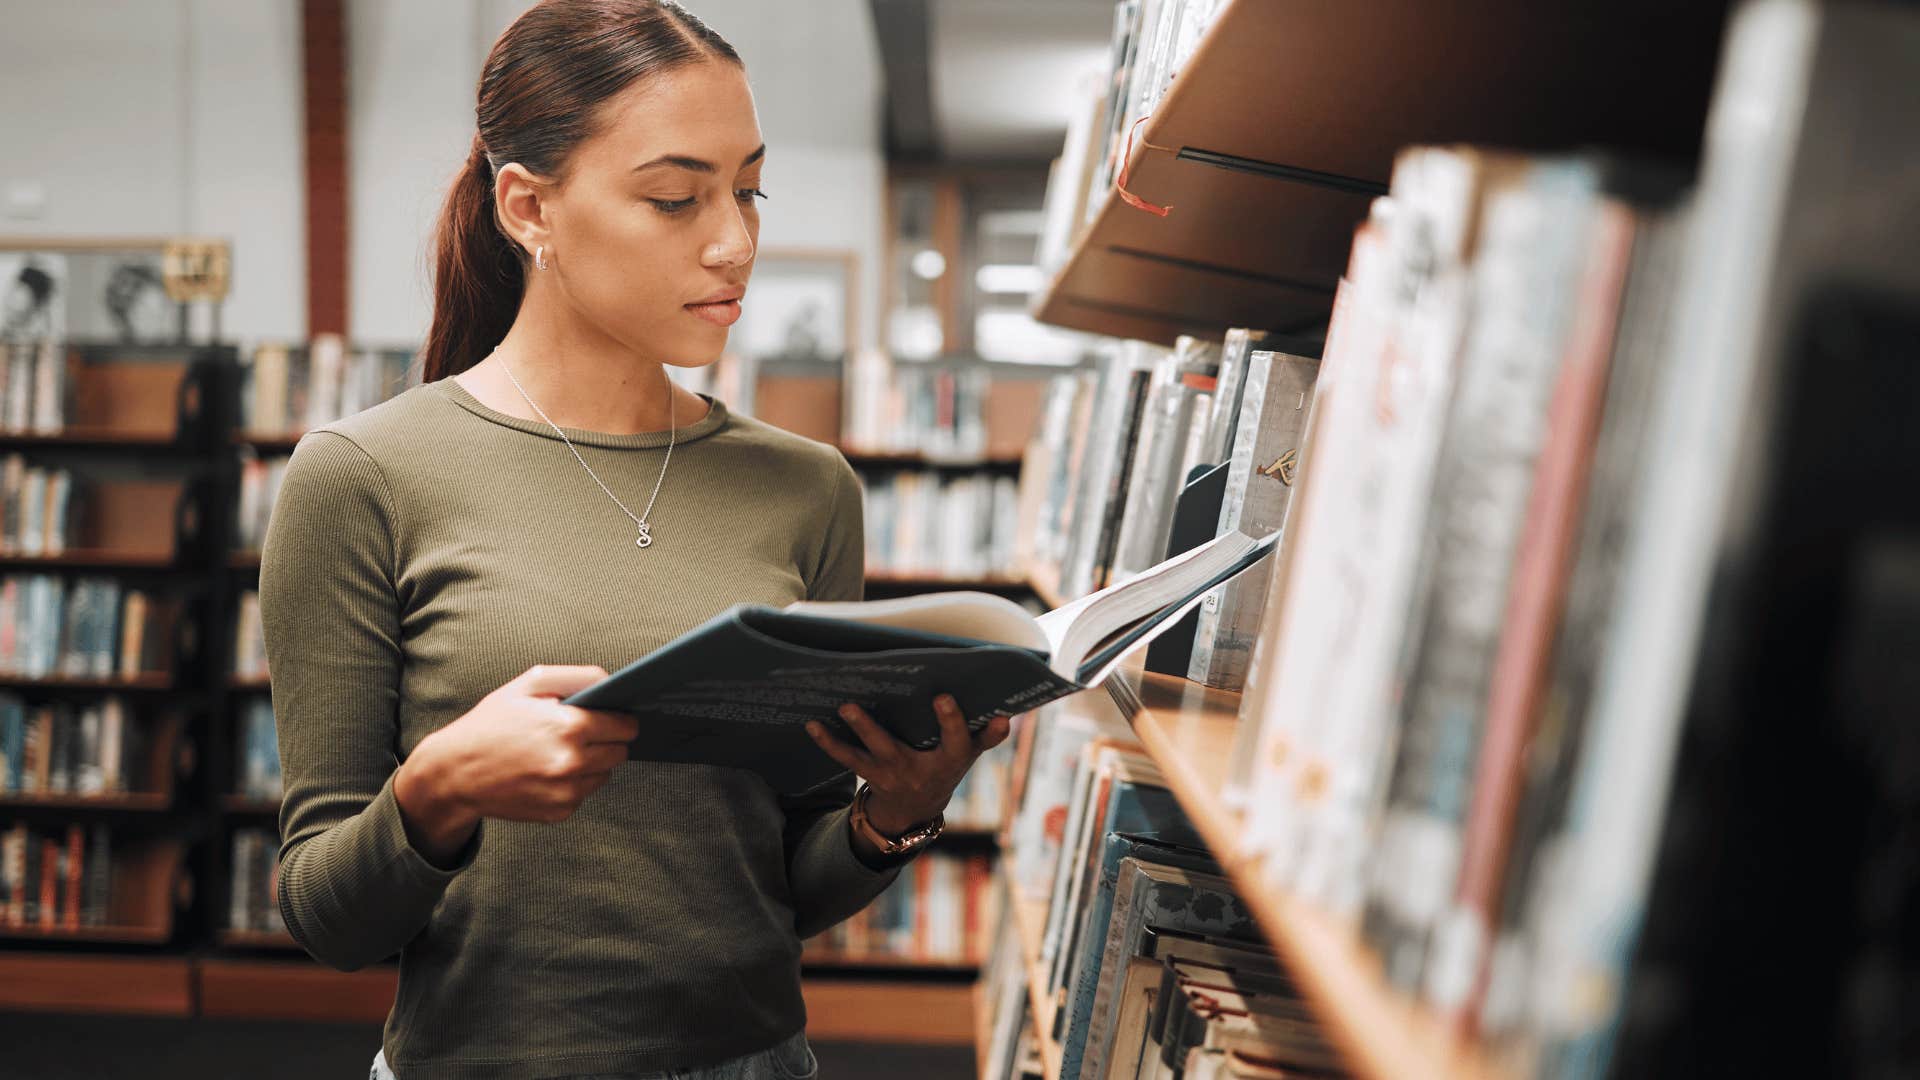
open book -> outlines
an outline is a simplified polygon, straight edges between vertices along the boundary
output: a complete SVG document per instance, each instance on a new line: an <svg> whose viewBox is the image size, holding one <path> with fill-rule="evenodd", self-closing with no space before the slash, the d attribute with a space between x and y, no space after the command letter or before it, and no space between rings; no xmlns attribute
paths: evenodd
<svg viewBox="0 0 1920 1080"><path fill-rule="evenodd" d="M860 744L836 711L843 702L857 703L903 743L923 750L939 744L939 728L931 703L940 692L953 694L974 731L995 717L1015 715L1101 683L1128 653L1175 623L1211 591L1269 554L1279 534L1256 539L1233 531L1116 584L1035 618L1010 599L980 592L950 592L864 602L796 602L783 608L737 604L675 640L566 698L566 704L639 715L642 734L629 746L632 759L751 768L782 792L802 791L836 779L846 773L804 730L805 720L821 720L837 737Z"/></svg>

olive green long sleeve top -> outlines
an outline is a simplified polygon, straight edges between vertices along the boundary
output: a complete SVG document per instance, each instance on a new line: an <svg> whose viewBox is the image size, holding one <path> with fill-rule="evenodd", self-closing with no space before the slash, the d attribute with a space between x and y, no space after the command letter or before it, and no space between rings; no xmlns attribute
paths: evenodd
<svg viewBox="0 0 1920 1080"><path fill-rule="evenodd" d="M303 435L289 459L261 553L260 600L284 778L277 902L293 937L319 961L347 971L399 954L399 990L382 1037L388 1063L405 1080L531 1077L695 1067L763 1049L804 1028L799 941L861 910L899 871L871 869L854 854L847 817L853 779L806 798L780 796L754 773L721 767L627 761L562 824L486 819L449 869L437 866L409 843L393 792L394 773L419 742L533 664L596 664L613 672L735 603L859 599L863 593L864 541L860 483L839 450L737 415L712 398L707 416L681 427L650 519L654 544L639 549L634 524L594 483L550 426L492 410L448 377ZM579 453L626 506L643 509L661 468L667 433L620 435L565 429Z"/></svg>

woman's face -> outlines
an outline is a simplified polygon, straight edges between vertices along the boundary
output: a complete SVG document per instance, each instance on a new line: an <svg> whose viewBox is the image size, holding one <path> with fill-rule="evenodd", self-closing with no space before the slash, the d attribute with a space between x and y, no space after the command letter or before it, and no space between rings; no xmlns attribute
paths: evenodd
<svg viewBox="0 0 1920 1080"><path fill-rule="evenodd" d="M752 268L759 232L758 194L765 150L745 72L729 62L699 62L639 82L603 104L598 133L574 149L563 183L546 198L548 271L529 268L529 275L550 274L576 315L638 354L670 365L699 366L720 356Z"/></svg>

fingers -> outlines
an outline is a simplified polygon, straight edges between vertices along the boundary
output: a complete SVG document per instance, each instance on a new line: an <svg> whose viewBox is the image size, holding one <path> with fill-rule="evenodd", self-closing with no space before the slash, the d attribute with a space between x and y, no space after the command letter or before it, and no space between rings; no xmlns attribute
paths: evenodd
<svg viewBox="0 0 1920 1080"><path fill-rule="evenodd" d="M1011 730L1011 717L996 716L983 728L971 736L974 754L977 755L991 749L1006 740Z"/></svg>
<svg viewBox="0 0 1920 1080"><path fill-rule="evenodd" d="M608 773L615 767L629 760L628 747L623 743L604 742L589 745L582 750L580 766L582 771L594 773Z"/></svg>
<svg viewBox="0 0 1920 1080"><path fill-rule="evenodd" d="M898 767L904 763L905 747L883 728L863 709L857 705L849 703L840 707L840 715L860 740L869 758L879 765L890 769Z"/></svg>
<svg viewBox="0 0 1920 1080"><path fill-rule="evenodd" d="M967 729L965 718L953 696L949 694L940 694L934 698L934 709L942 737L938 750L963 763L973 755L971 734Z"/></svg>
<svg viewBox="0 0 1920 1080"><path fill-rule="evenodd" d="M868 755L833 735L822 722L810 720L805 723L805 729L816 744L835 761L850 770L863 775L875 768L875 763Z"/></svg>
<svg viewBox="0 0 1920 1080"><path fill-rule="evenodd" d="M593 684L606 677L609 672L597 665L569 665L535 664L517 678L521 690L530 695L564 697Z"/></svg>
<svg viewBox="0 0 1920 1080"><path fill-rule="evenodd" d="M566 719L581 742L590 745L604 743L624 744L637 739L639 732L639 718L631 714L602 710L593 710L556 703L557 707L566 711Z"/></svg>

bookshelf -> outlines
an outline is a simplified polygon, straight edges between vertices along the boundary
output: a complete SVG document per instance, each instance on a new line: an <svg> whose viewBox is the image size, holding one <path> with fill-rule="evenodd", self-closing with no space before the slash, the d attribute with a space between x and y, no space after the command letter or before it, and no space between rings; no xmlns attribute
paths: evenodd
<svg viewBox="0 0 1920 1080"><path fill-rule="evenodd" d="M1054 1023L1055 1002L1046 993L1044 981L1039 965L1045 912L1043 902L1015 895L1012 900L1012 923L1020 939L1019 946L1022 961L1026 970L1031 1018L1046 1080L1058 1080L1061 1069L1061 1049L1051 1036Z"/></svg>
<svg viewBox="0 0 1920 1080"><path fill-rule="evenodd" d="M1511 0L1480 0L1465 10L1413 0L1372 3L1362 15L1341 6L1228 0L1148 121L1135 132L1126 189L1147 202L1172 208L1165 218L1136 208L1109 188L1057 274L1031 306L1037 320L1067 328L1170 345L1180 333L1215 338L1236 325L1304 333L1326 322L1353 232L1374 196L1384 193L1395 152L1405 145L1463 142L1530 150L1574 150L1594 146L1692 161L1698 149L1728 4L1720 1L1677 6L1642 0L1586 8Z"/></svg>

